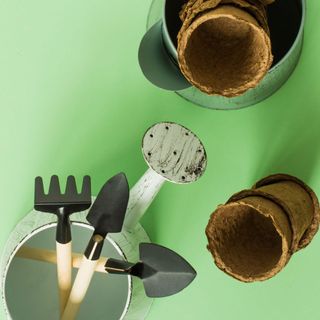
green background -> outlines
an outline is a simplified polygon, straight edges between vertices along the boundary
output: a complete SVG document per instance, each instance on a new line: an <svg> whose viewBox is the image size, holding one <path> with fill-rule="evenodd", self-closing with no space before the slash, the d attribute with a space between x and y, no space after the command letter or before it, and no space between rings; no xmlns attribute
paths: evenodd
<svg viewBox="0 0 320 320"><path fill-rule="evenodd" d="M36 175L47 177L55 173L63 177L74 173L79 180L84 174L92 175L94 195L108 177L122 170L127 174L131 187L147 168L140 151L140 143L144 131L155 122L167 120L177 122L193 130L202 140L206 148L209 162L206 174L196 183L184 186L166 184L142 221L153 241L176 250L191 262L198 272L197 280L181 294L155 301L148 319L153 320L167 319L202 320L216 319L277 320L320 319L318 307L320 284L320 238L316 237L309 247L294 256L285 270L274 278L264 283L244 284L232 279L218 270L206 248L205 228L210 214L218 204L222 203L233 193L249 186L258 179L271 173L285 172L293 174L308 182L320 195L319 128L320 102L319 78L320 64L319 18L320 1L308 0L308 10L305 43L301 60L291 79L273 96L254 107L228 112L207 110L190 104L173 93L163 91L149 84L140 71L137 60L138 45L145 29L149 0L120 1L116 0L53 0L0 0L0 131L1 137L0 178L1 209L0 242L2 247L14 226L33 206L33 180Z"/></svg>

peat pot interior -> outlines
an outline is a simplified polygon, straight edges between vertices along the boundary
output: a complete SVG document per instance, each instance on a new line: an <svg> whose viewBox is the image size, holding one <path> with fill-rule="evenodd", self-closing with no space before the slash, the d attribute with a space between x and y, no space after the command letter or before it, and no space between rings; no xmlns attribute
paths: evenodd
<svg viewBox="0 0 320 320"><path fill-rule="evenodd" d="M273 219L250 205L243 203L234 203L218 208L211 218L207 229L207 233L209 240L209 249L212 253L218 266L229 274L240 280L245 281L265 280L283 268L289 258L288 250L290 245L280 227L276 226Z"/></svg>
<svg viewBox="0 0 320 320"><path fill-rule="evenodd" d="M183 65L183 69L186 76L196 86L209 94L215 93L227 96L238 95L251 87L255 86L268 70L271 62L270 53L270 43L264 31L259 27L257 22L248 14L244 11L231 6L223 6L220 8L204 14L193 23L183 36L179 50L180 63Z"/></svg>
<svg viewBox="0 0 320 320"><path fill-rule="evenodd" d="M272 52L274 56L273 67L289 52L296 39L300 29L302 20L302 0L278 0L267 7L268 19L272 48ZM182 23L179 17L179 12L182 6L186 2L183 0L170 1L165 1L165 21L170 39L170 40L177 49L177 35L182 25Z"/></svg>

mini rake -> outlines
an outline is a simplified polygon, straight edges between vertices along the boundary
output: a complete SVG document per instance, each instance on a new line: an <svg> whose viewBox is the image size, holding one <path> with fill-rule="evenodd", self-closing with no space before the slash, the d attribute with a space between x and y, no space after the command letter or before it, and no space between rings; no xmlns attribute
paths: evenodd
<svg viewBox="0 0 320 320"><path fill-rule="evenodd" d="M60 305L60 313L62 313L68 298L71 289L72 275L72 243L70 217L71 213L79 212L88 209L91 205L91 184L89 176L85 176L83 179L82 189L80 193L77 192L76 182L74 176L68 176L65 193L61 193L60 185L58 176L52 175L50 183L49 190L47 194L44 191L43 181L41 177L36 177L35 182L35 192L34 209L40 211L56 214L57 218L56 240L57 270Z"/></svg>

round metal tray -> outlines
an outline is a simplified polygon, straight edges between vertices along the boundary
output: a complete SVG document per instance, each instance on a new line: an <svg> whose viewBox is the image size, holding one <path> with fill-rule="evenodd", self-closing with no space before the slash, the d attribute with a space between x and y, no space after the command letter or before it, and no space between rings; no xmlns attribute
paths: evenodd
<svg viewBox="0 0 320 320"><path fill-rule="evenodd" d="M59 310L56 268L54 264L21 258L16 256L17 251L24 245L40 249L55 250L55 237L56 217L50 214L37 212L33 210L15 227L8 240L3 252L1 264L1 284L3 305L8 319L20 320L43 319L54 320L59 318ZM129 277L104 274L96 272L77 319L87 319L98 320L106 318L112 320L123 320L145 319L150 309L153 299L148 298L145 294L141 280ZM141 225L137 225L133 231L116 234L110 234L106 239L102 255L106 257L112 257L118 259L123 259L134 262L139 260L138 246L140 242L151 242ZM87 212L72 214L73 252L83 253L92 233L92 227L88 225L85 219ZM73 269L73 278L78 270Z"/></svg>

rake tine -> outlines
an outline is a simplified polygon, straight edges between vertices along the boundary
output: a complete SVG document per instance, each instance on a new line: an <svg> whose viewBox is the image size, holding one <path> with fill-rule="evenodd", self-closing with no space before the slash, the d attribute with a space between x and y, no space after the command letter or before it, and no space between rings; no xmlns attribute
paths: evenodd
<svg viewBox="0 0 320 320"><path fill-rule="evenodd" d="M68 175L67 182L65 192L66 195L74 195L78 193L77 190L75 178L74 176L70 175L69 177Z"/></svg>
<svg viewBox="0 0 320 320"><path fill-rule="evenodd" d="M45 196L43 182L42 178L39 176L35 178L35 201L36 203L37 199L42 198Z"/></svg>
<svg viewBox="0 0 320 320"><path fill-rule="evenodd" d="M61 193L59 179L57 175L53 175L51 178L49 188L49 195L60 195Z"/></svg>
<svg viewBox="0 0 320 320"><path fill-rule="evenodd" d="M90 176L87 175L83 177L83 180L81 194L83 196L87 196L85 197L91 198L91 181Z"/></svg>

